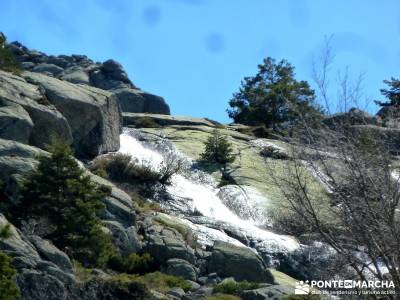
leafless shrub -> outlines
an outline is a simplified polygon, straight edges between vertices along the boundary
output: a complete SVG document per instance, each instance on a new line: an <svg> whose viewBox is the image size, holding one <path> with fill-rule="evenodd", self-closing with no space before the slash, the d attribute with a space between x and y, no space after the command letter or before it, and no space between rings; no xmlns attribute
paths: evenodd
<svg viewBox="0 0 400 300"><path fill-rule="evenodd" d="M274 215L277 228L288 233L303 236L307 235L328 245L336 252L337 263L340 267L333 270L337 276L354 276L359 279L392 280L395 286L396 294L400 294L400 195L399 174L396 167L396 160L391 154L386 142L374 135L372 131L365 130L357 133L349 129L346 123L337 122L334 127L311 128L304 123L306 139L292 140L291 158L281 176L269 171L284 199L280 212ZM316 80L322 99L326 100L328 111L330 104L327 89L327 69L330 63L330 51L327 51L322 61L322 71L317 73ZM360 84L355 84L349 92L349 86L344 81L340 86L346 108L349 97L360 97Z"/></svg>
<svg viewBox="0 0 400 300"><path fill-rule="evenodd" d="M165 155L163 162L161 162L159 166L155 167L148 161L139 161L133 158L129 155L119 153L115 154L101 156L95 159L89 167L91 171L100 176L105 177L118 182L128 182L132 183L135 182L154 183L169 184L172 176L182 170L183 166L183 160L172 152Z"/></svg>

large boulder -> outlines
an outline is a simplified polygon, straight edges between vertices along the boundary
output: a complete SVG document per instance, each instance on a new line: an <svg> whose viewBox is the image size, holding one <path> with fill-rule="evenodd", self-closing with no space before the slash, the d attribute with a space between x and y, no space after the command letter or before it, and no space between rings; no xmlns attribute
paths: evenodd
<svg viewBox="0 0 400 300"><path fill-rule="evenodd" d="M56 65L47 63L42 63L37 65L31 70L34 72L36 72L50 74L53 76L56 76L60 74L64 71L63 68L60 67Z"/></svg>
<svg viewBox="0 0 400 300"><path fill-rule="evenodd" d="M185 239L181 232L180 228L171 224L161 223L160 220L156 221L152 218L148 218L143 225L145 247L144 245L144 250L153 256L158 264L165 264L169 259L176 258L185 260L194 265L196 259L195 252Z"/></svg>
<svg viewBox="0 0 400 300"><path fill-rule="evenodd" d="M181 277L188 280L195 281L197 280L197 271L195 267L191 264L185 260L181 259L170 259L166 262L166 266L164 269L165 273L167 274L176 276Z"/></svg>
<svg viewBox="0 0 400 300"><path fill-rule="evenodd" d="M234 277L235 280L239 281L248 280L246 281L261 282L274 283L273 276L267 268L260 256L250 249L244 247L240 247L221 241L216 241L212 249L212 253L208 260L208 272L216 272L221 277Z"/></svg>
<svg viewBox="0 0 400 300"><path fill-rule="evenodd" d="M40 148L44 148L52 142L52 139L62 139L68 143L72 143L72 138L71 129L65 117L53 106L47 102L46 96L38 86L28 83L25 79L7 72L0 71L0 99L5 107L2 112L17 121L18 119L18 125L14 124L12 130L18 133L14 138L7 134L3 133L2 137L14 139L25 143L28 137L29 143ZM9 123L4 115L3 120L4 124ZM27 114L23 113L21 106L25 110ZM30 126L32 121L33 127Z"/></svg>
<svg viewBox="0 0 400 300"><path fill-rule="evenodd" d="M90 85L90 79L88 73L83 70L78 68L78 69L71 70L67 73L66 73L60 78L63 80L76 84L83 84Z"/></svg>
<svg viewBox="0 0 400 300"><path fill-rule="evenodd" d="M11 50L24 70L30 71L54 77L76 84L83 84L116 93L123 109L129 112L146 112L164 114L169 114L170 110L163 98L140 90L132 83L122 65L114 60L110 59L102 63L92 61L87 57L83 55L57 55L59 56L47 55L41 51L31 50L17 42L6 45Z"/></svg>
<svg viewBox="0 0 400 300"><path fill-rule="evenodd" d="M135 87L129 79L127 74L120 63L119 63L111 59L106 61L101 65L96 68L91 70L90 75L91 84L96 87L106 90L109 90L121 88L133 88Z"/></svg>
<svg viewBox="0 0 400 300"><path fill-rule="evenodd" d="M370 115L369 113L356 108L351 108L348 112L344 113L338 113L331 116L325 118L323 121L324 124L333 129L337 128L339 126L362 125L378 125L379 119L375 116Z"/></svg>
<svg viewBox="0 0 400 300"><path fill-rule="evenodd" d="M126 228L123 227L122 224L115 221L103 221L104 226L111 232L113 238L113 242L124 255L128 255L131 253L135 253L140 250L142 246L136 231L136 228L133 226Z"/></svg>
<svg viewBox="0 0 400 300"><path fill-rule="evenodd" d="M3 225L10 224L10 229L11 237L4 239L0 239L0 250L12 257L16 260L15 262L17 267L26 268L31 268L36 267L40 260L40 256L33 245L28 241L20 233L14 226L12 226L4 216L5 215L0 214L0 226L5 226Z"/></svg>
<svg viewBox="0 0 400 300"><path fill-rule="evenodd" d="M145 113L161 114L170 115L170 109L168 105L162 97L151 94L140 90L129 88L122 88L114 91L115 95L116 95L121 106L122 112L141 113Z"/></svg>
<svg viewBox="0 0 400 300"><path fill-rule="evenodd" d="M290 287L283 285L272 285L270 286L252 290L247 290L240 292L240 296L242 300L264 300L281 299L285 297L286 296L294 294L294 289Z"/></svg>
<svg viewBox="0 0 400 300"><path fill-rule="evenodd" d="M108 92L88 86L81 85L77 85L63 81L37 73L25 72L23 75L28 81L40 86L45 90L48 101L52 104L64 115L68 122L72 131L73 139L73 145L77 155L83 157L93 157L106 152L119 150L119 136L121 129L121 114L117 100L113 95Z"/></svg>
<svg viewBox="0 0 400 300"><path fill-rule="evenodd" d="M68 256L57 248L49 241L43 239L35 235L31 235L33 236L28 236L29 241L34 245L38 252L43 258L52 262L60 268L64 270L68 270L72 273L72 264Z"/></svg>
<svg viewBox="0 0 400 300"><path fill-rule="evenodd" d="M7 194L13 199L19 188L19 183L22 179L24 174L33 170L37 164L36 158L41 155L46 155L46 152L34 147L23 144L15 141L0 139L0 179L3 183L6 194Z"/></svg>
<svg viewBox="0 0 400 300"><path fill-rule="evenodd" d="M136 220L136 216L135 211L137 207L128 194L115 186L115 185L108 181L103 178L93 174L88 171L87 170L87 174L90 175L92 181L99 185L107 188L111 192L103 200L106 208L104 212L101 216L102 219L109 221L115 221L121 224L126 228L135 225Z"/></svg>
<svg viewBox="0 0 400 300"><path fill-rule="evenodd" d="M29 140L34 124L26 110L20 105L0 98L0 138L9 139L15 140L24 143L29 143Z"/></svg>

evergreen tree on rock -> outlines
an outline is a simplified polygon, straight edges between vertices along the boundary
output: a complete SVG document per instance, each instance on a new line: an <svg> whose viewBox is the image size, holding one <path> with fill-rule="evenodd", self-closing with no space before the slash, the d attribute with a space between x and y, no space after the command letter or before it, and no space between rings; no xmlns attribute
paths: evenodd
<svg viewBox="0 0 400 300"><path fill-rule="evenodd" d="M84 174L84 170L80 167L75 159L69 146L63 143L57 143L50 148L51 156L43 156L39 158L39 164L36 170L30 175L21 191L21 201L17 208L17 215L20 221L32 218L46 218L53 228L44 237L50 239L58 247L86 265L101 266L105 265L113 251L110 236L103 232L98 214L104 207L102 199L105 195L91 180L89 176Z"/></svg>
<svg viewBox="0 0 400 300"><path fill-rule="evenodd" d="M204 145L205 145L204 151L201 155L201 159L211 163L215 163L219 164L223 166L223 171L225 171L228 164L234 162L236 157L233 153L232 144L228 141L226 137L220 133L220 131L216 129L213 132L211 136L209 136L207 140Z"/></svg>
<svg viewBox="0 0 400 300"><path fill-rule="evenodd" d="M295 78L294 67L285 60L278 62L268 56L258 67L258 73L253 77L246 77L242 82L239 92L235 93L229 103L231 109L227 110L230 117L237 123L249 125L264 125L277 131L283 127L293 126L302 122L307 122L308 124L315 123L321 118L323 111L319 106L315 104L315 96L314 92L306 81L297 81Z"/></svg>

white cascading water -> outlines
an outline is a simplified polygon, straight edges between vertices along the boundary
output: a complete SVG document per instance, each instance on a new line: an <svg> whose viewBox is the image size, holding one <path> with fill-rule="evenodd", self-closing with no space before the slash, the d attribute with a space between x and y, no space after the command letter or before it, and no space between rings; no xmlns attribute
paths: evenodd
<svg viewBox="0 0 400 300"><path fill-rule="evenodd" d="M293 251L299 247L298 241L290 237L273 233L269 231L258 228L254 222L250 220L243 220L228 208L221 200L218 196L219 189L209 185L192 180L181 174L174 174L171 180L171 184L166 188L169 194L192 200L193 210L201 213L202 215L215 220L225 222L237 228L247 236L251 236L265 248L266 247L272 251L281 252ZM133 159L147 164L156 169L162 164L164 159L162 154L146 146L135 138L130 129L125 129L120 137L121 148L118 152L131 155ZM229 237L224 233L210 228L204 228L204 226L195 224L188 224L201 235L206 229L209 238L220 240L232 241L233 239ZM234 244L241 244L239 241ZM186 219L182 221L188 222Z"/></svg>

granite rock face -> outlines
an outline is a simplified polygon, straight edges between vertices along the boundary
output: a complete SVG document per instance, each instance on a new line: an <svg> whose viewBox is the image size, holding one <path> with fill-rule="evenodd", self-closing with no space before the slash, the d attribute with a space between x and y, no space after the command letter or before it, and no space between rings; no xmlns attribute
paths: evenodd
<svg viewBox="0 0 400 300"><path fill-rule="evenodd" d="M49 104L44 91L39 86L29 83L23 78L7 72L0 71L0 109L2 112L0 115L0 137L11 139L26 143L42 148L44 148L51 143L51 139L62 139L68 143L72 143L72 134L70 125L64 116L53 106Z"/></svg>
<svg viewBox="0 0 400 300"><path fill-rule="evenodd" d="M256 282L262 282L275 283L272 275L266 267L260 256L248 248L240 247L224 242L216 241L213 247L211 255L208 260L208 268L209 272L216 272L221 277L233 277L238 281L246 280Z"/></svg>
<svg viewBox="0 0 400 300"><path fill-rule="evenodd" d="M103 90L83 85L78 85L67 82L41 74L30 72L26 72L22 74L26 80L42 88L46 95L47 99L67 120L72 132L73 140L72 144L78 156L87 157L93 157L106 152L115 151L119 150L119 136L121 129L121 114L117 100L112 94Z"/></svg>
<svg viewBox="0 0 400 300"><path fill-rule="evenodd" d="M121 106L122 112L133 113L141 113L145 112L148 113L170 115L170 109L168 105L162 97L139 90L128 88L123 88L115 90L115 94L117 97Z"/></svg>
<svg viewBox="0 0 400 300"><path fill-rule="evenodd" d="M18 42L14 42L7 45L16 57L23 69L32 72L39 73L73 83L94 87L114 93L119 101L123 111L130 112L170 114L170 110L168 105L163 98L143 91L136 87L129 78L122 65L117 61L110 59L102 63L95 62L83 55L61 55L57 56L51 55L47 55L39 51L31 50L27 48Z"/></svg>

